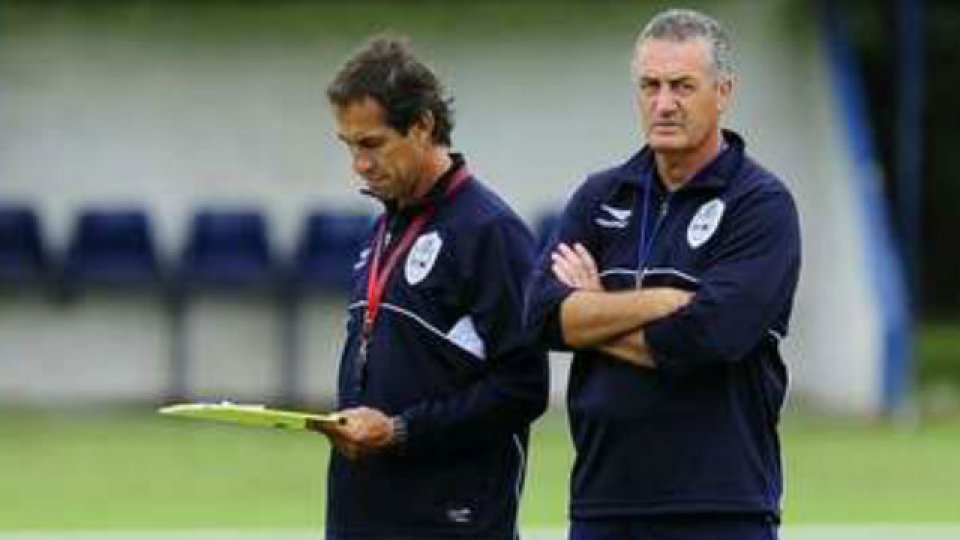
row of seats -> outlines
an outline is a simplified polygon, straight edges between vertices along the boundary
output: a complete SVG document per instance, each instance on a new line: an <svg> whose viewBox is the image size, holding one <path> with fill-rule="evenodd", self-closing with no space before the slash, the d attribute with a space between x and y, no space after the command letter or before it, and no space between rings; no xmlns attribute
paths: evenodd
<svg viewBox="0 0 960 540"><path fill-rule="evenodd" d="M82 290L89 287L150 288L171 286L175 288L228 290L266 288L287 285L299 290L345 290L350 284L352 268L362 243L372 227L372 215L317 210L305 216L292 258L279 258L269 242L267 218L257 210L203 208L194 214L180 258L176 265L165 264L158 255L150 217L144 209L130 207L87 209L78 213L67 248L62 256L56 256L46 245L39 215L30 206L0 203L0 287L56 282L69 290ZM546 214L536 224L541 247L556 218Z"/></svg>
<svg viewBox="0 0 960 540"><path fill-rule="evenodd" d="M203 293L269 295L277 314L281 333L277 352L279 392L284 403L297 404L303 397L304 352L301 320L304 294L328 291L341 293L349 287L358 253L374 225L371 215L319 210L304 216L292 254L282 258L270 243L267 217L257 210L203 208L192 215L183 246L173 263L159 255L149 213L141 208L103 208L82 210L77 214L64 249L54 250L47 244L39 215L29 206L0 203L0 298L20 290L53 293L60 302L67 302L88 291L125 291L148 292L151 303L159 299L168 320L169 360L165 393L170 400L193 399L196 365L200 360L195 342L194 299ZM541 240L554 220L548 216L538 221Z"/></svg>
<svg viewBox="0 0 960 540"><path fill-rule="evenodd" d="M0 287L57 282L73 289L92 287L141 288L174 285L188 288L233 289L274 287L280 284L292 284L298 288L342 290L349 285L352 266L363 241L372 226L372 215L316 211L305 217L293 257L286 259L279 257L269 242L267 219L260 211L204 208L193 215L184 247L177 264L166 264L158 255L153 228L148 213L140 208L100 208L81 211L76 218L67 247L62 254L54 254L46 244L40 218L35 210L26 205L0 204Z"/></svg>

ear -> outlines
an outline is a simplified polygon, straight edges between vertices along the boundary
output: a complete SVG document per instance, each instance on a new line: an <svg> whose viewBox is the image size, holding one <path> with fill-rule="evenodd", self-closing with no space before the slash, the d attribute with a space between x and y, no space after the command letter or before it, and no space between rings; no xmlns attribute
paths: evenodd
<svg viewBox="0 0 960 540"><path fill-rule="evenodd" d="M417 141L424 144L430 143L433 139L433 131L436 124L436 119L430 110L425 110L411 127L410 132L411 136Z"/></svg>
<svg viewBox="0 0 960 540"><path fill-rule="evenodd" d="M734 82L732 78L723 78L717 83L718 105L718 112L721 114L725 113L729 108L731 103L733 90L733 84Z"/></svg>

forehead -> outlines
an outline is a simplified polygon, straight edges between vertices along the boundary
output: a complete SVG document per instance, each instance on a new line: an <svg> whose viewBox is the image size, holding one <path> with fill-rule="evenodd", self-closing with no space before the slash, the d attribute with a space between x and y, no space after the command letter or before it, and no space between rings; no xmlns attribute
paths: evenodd
<svg viewBox="0 0 960 540"><path fill-rule="evenodd" d="M682 76L707 75L711 68L710 48L707 42L699 37L683 41L678 41L655 39L649 40L640 44L636 52L635 62L637 71L640 76L657 78L664 77L674 78Z"/></svg>
<svg viewBox="0 0 960 540"><path fill-rule="evenodd" d="M393 129L387 124L385 110L379 102L369 96L358 100L351 101L343 105L335 106L335 113L338 126L338 132L341 137L352 139L364 135L379 132L389 131Z"/></svg>

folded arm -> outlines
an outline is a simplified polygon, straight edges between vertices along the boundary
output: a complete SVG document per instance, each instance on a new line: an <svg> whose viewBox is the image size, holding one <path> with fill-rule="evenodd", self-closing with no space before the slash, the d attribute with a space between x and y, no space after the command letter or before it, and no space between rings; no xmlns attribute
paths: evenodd
<svg viewBox="0 0 960 540"><path fill-rule="evenodd" d="M597 348L621 360L640 365L653 366L652 359L641 327L651 322L671 314L688 303L693 295L686 291L666 287L646 289L608 292L603 290L594 259L585 247L578 243L571 246L561 243L552 256L554 276L563 284L576 289L560 304L560 325L564 340L570 346L576 348Z"/></svg>

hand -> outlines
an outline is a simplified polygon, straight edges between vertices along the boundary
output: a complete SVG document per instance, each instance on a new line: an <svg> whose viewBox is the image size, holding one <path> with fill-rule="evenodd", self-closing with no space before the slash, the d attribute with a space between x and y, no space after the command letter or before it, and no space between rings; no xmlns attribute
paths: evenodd
<svg viewBox="0 0 960 540"><path fill-rule="evenodd" d="M644 289L644 301L650 303L656 311L656 318L661 318L672 314L688 304L692 300L694 293L680 289L668 287L654 287L656 288Z"/></svg>
<svg viewBox="0 0 960 540"><path fill-rule="evenodd" d="M393 424L390 417L378 410L367 407L358 407L339 411L338 414L344 418L346 422L335 424L326 424L318 426L318 430L326 435L337 450L346 457L352 461L382 450L392 445L394 440Z"/></svg>
<svg viewBox="0 0 960 540"><path fill-rule="evenodd" d="M648 368L655 369L656 365L649 349L646 344L645 337L642 331L636 330L616 337L601 345L597 349L623 362L637 366Z"/></svg>
<svg viewBox="0 0 960 540"><path fill-rule="evenodd" d="M553 262L552 269L557 279L567 286L586 291L604 291L595 261L587 249L581 243L576 243L572 248L561 242L551 256Z"/></svg>

